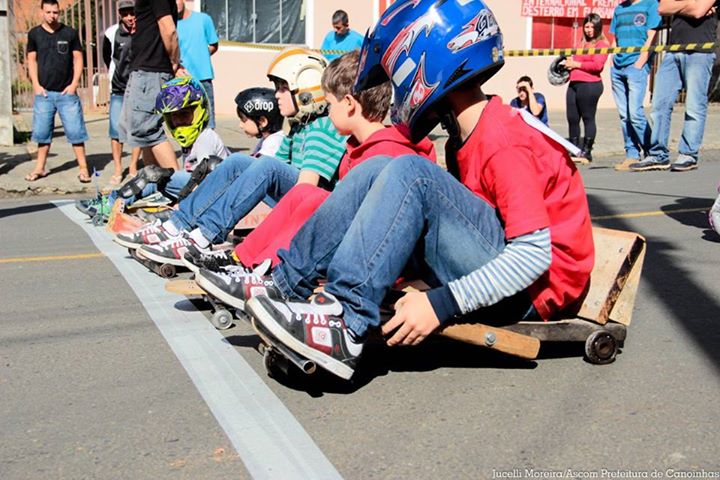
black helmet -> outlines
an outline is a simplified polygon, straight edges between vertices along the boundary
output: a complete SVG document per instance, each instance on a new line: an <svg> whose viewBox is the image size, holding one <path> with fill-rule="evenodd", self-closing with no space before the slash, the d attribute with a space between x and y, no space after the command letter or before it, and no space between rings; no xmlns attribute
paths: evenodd
<svg viewBox="0 0 720 480"><path fill-rule="evenodd" d="M275 91L273 89L256 87L243 90L236 96L235 100L238 115L242 114L255 122L260 133L258 136L265 131L273 133L282 129L283 121L275 95ZM268 124L264 129L260 127L259 121L261 117L266 117Z"/></svg>
<svg viewBox="0 0 720 480"><path fill-rule="evenodd" d="M560 63L566 60L566 56L560 55L554 59L550 66L548 70L548 82L555 86L560 86L568 82L570 74L570 71L563 65Z"/></svg>

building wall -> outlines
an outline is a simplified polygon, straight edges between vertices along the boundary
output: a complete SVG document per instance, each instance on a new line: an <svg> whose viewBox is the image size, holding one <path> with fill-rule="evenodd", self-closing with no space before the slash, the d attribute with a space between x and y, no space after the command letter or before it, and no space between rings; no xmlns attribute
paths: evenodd
<svg viewBox="0 0 720 480"><path fill-rule="evenodd" d="M235 114L234 96L242 89L257 86L270 86L266 76L267 67L277 52L273 51L226 45L221 43L220 50L214 55L216 107L218 114ZM533 78L536 90L543 93L546 97L551 115L564 115L566 87L554 87L547 80L547 69L553 58L547 57L507 57L505 66L496 77L488 82L486 92L499 94L507 102L516 95L515 80L524 74ZM332 13L339 8L348 11L351 28L363 34L376 20L379 10L385 7L387 0L307 0L308 43L310 47L319 48L326 33L330 31ZM525 49L530 47L531 25L527 18L520 16L520 0L485 0L493 11L503 31L506 49ZM610 58L603 73L605 91L600 100L600 108L614 108L609 78ZM193 5L196 10L200 10L200 0Z"/></svg>

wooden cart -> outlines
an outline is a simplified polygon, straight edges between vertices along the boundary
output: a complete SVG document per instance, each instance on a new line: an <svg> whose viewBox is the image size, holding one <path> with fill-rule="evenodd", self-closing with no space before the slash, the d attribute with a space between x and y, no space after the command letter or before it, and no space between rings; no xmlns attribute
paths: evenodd
<svg viewBox="0 0 720 480"><path fill-rule="evenodd" d="M595 248L595 265L591 274L590 288L582 307L576 317L547 322L523 322L501 327L493 327L478 323L452 324L445 327L437 334L456 340L493 349L526 359L536 359L541 342L585 342L585 354L588 361L595 364L607 364L614 360L626 337L626 330L631 320L646 249L646 242L643 237L635 233L602 228L593 228Z"/></svg>

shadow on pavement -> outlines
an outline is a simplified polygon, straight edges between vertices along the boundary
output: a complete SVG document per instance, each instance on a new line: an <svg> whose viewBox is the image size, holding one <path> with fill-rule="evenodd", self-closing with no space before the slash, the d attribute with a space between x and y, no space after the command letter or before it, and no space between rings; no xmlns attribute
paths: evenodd
<svg viewBox="0 0 720 480"><path fill-rule="evenodd" d="M717 297L711 295L706 286L695 283L688 267L677 262L671 253L679 248L671 243L655 239L652 231L637 231L647 238L648 245L641 281L652 290L656 299L672 317L688 334L704 354L714 365L720 371L720 331L715 327L720 316L720 305ZM597 195L588 195L591 211L598 216L618 214L607 206ZM629 231L633 230L625 219L613 218L593 222L599 226ZM686 198L677 201L688 208L710 206L710 202L706 199ZM682 223L697 226L700 221L696 219L689 223L684 219L686 214L682 214ZM670 205L676 207L678 203Z"/></svg>
<svg viewBox="0 0 720 480"><path fill-rule="evenodd" d="M27 205L23 206L3 209L0 209L0 218L4 218L16 215L28 214L37 212L56 208L55 204L49 203L39 203L37 204Z"/></svg>

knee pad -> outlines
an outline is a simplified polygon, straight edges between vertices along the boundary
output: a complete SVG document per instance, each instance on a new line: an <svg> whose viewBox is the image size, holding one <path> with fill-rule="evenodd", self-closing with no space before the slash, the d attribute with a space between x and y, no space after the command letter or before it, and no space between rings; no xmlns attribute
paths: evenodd
<svg viewBox="0 0 720 480"><path fill-rule="evenodd" d="M201 160L193 171L190 179L178 194L178 201L179 201L187 197L194 189L197 186L224 160L220 157L214 155Z"/></svg>
<svg viewBox="0 0 720 480"><path fill-rule="evenodd" d="M123 198L128 198L139 195L148 183L154 183L158 184L158 188L162 190L167 183L175 170L168 168L164 168L154 165L149 165L139 170L137 176L124 184L119 190L120 194Z"/></svg>

